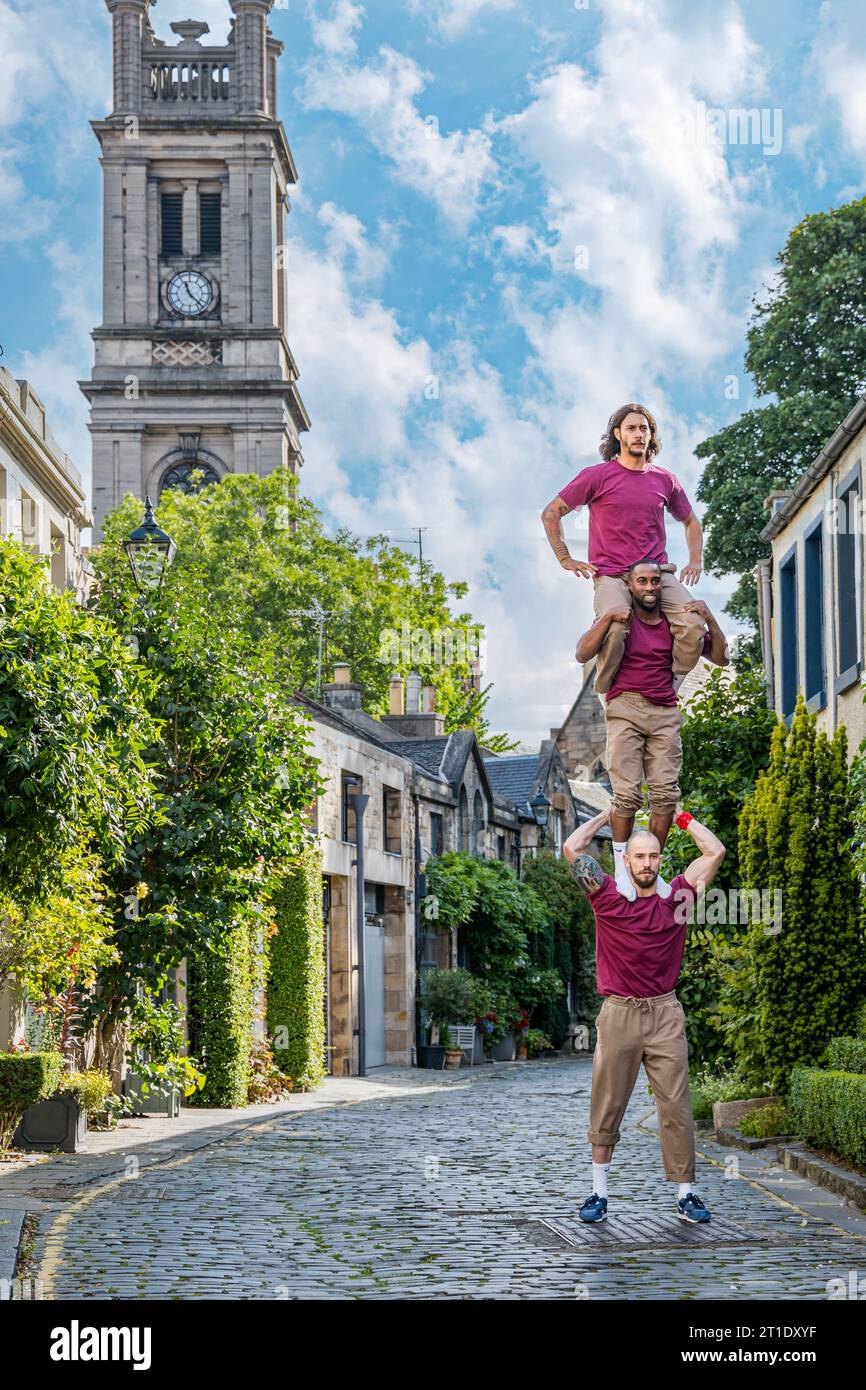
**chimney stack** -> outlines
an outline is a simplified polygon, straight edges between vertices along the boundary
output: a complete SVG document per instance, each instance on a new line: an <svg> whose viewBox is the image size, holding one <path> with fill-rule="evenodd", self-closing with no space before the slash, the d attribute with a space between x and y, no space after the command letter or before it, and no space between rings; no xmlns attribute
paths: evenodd
<svg viewBox="0 0 866 1390"><path fill-rule="evenodd" d="M322 689L322 704L339 712L345 714L362 709L361 699L362 689L360 685L352 683L350 679L350 667L347 662L335 663L333 681L324 685Z"/></svg>
<svg viewBox="0 0 866 1390"><path fill-rule="evenodd" d="M412 670L406 679L406 708L404 713L404 691L403 680L397 672L392 675L389 687L389 714L382 716L381 723L408 739L427 739L443 736L445 729L445 719L443 714L435 712L435 688L431 685L422 687L421 678L418 672Z"/></svg>

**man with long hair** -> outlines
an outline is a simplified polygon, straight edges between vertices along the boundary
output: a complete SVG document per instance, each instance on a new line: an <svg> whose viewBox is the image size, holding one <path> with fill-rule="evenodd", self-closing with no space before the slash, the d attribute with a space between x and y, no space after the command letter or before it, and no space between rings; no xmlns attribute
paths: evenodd
<svg viewBox="0 0 866 1390"><path fill-rule="evenodd" d="M592 1192L578 1212L583 1222L602 1222L608 1215L608 1175L621 1124L642 1063L656 1099L661 1149L666 1179L678 1183L677 1216L690 1223L708 1223L711 1214L696 1191L694 1126L689 1085L685 1012L674 991L681 969L687 925L698 891L711 884L724 858L725 848L714 833L683 811L677 817L677 825L689 834L702 854L671 882L672 895L663 900L656 891L661 851L657 837L647 830L634 831L628 842L626 863L636 891L633 902L623 897L586 848L608 818L607 810L577 828L563 844L563 856L588 899L596 921L597 989L605 999L596 1021L597 1041L593 1060L588 1138L592 1148Z"/></svg>
<svg viewBox="0 0 866 1390"><path fill-rule="evenodd" d="M603 462L583 468L542 511L542 519L549 542L563 569L594 581L594 614L597 618L614 608L631 608L632 598L623 574L637 561L646 558L656 561L662 570L661 607L673 634L672 666L675 690L700 657L704 634L704 623L685 606L693 599L685 585L699 581L702 563L702 529L685 491L674 475L653 462L662 448L655 419L646 406L631 402L613 411L599 449ZM601 695L609 690L623 655L628 624L612 623L598 653L595 671L595 690ZM585 504L589 509L588 560L580 562L571 556L562 533L562 516ZM678 580L666 552L665 509L683 524L690 557Z"/></svg>

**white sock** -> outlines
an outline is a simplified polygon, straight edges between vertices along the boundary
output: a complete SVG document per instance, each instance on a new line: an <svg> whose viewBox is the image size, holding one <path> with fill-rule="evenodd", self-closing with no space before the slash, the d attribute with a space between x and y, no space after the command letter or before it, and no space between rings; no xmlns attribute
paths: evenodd
<svg viewBox="0 0 866 1390"><path fill-rule="evenodd" d="M661 874L659 874L656 881L656 887L658 895L661 899L666 899L670 897L672 890L670 884L662 878Z"/></svg>
<svg viewBox="0 0 866 1390"><path fill-rule="evenodd" d="M611 1165L610 1161L603 1163L597 1163L593 1161L592 1165L593 1179L593 1191L600 1197L608 1198L608 1194L607 1175Z"/></svg>
<svg viewBox="0 0 866 1390"><path fill-rule="evenodd" d="M617 890L630 901L634 901L636 897L636 891L624 861L624 856L627 842L613 842L613 847L615 871L615 879Z"/></svg>
<svg viewBox="0 0 866 1390"><path fill-rule="evenodd" d="M694 1184L689 1182L680 1182L678 1189L678 1200L682 1200L690 1193L697 1195Z"/></svg>

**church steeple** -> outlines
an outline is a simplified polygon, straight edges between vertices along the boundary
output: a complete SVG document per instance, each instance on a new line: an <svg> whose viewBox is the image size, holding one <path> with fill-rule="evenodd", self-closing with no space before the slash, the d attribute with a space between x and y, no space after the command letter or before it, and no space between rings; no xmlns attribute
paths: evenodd
<svg viewBox="0 0 866 1390"><path fill-rule="evenodd" d="M91 404L94 510L97 539L104 515L128 492L156 497L164 486L191 486L200 474L209 482L231 472L269 473L283 466L295 472L301 465L300 435L310 424L297 388L297 368L286 337L288 314L284 238L289 189L298 176L277 110L277 64L284 47L267 26L274 0L228 0L234 17L226 44L207 45L208 24L193 19L172 23L176 44L155 37L149 13L157 0L105 0L114 24L114 108L107 118L92 123L101 147L104 180L103 323L94 331L95 357L92 378L80 385Z"/></svg>

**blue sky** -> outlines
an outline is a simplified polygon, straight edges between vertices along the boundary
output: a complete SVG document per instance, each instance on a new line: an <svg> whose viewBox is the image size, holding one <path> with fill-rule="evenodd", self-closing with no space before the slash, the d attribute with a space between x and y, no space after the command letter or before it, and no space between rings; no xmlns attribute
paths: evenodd
<svg viewBox="0 0 866 1390"><path fill-rule="evenodd" d="M756 5L666 0L532 0L291 0L272 9L271 28L286 44L280 75L281 114L300 172L289 229L290 335L314 429L305 438L302 484L332 522L364 532L425 526L425 557L470 585L469 607L488 627L485 677L496 684L491 710L495 725L531 742L559 722L577 690L574 641L591 620L591 586L559 570L542 535L540 509L596 452L606 417L622 400L643 399L657 413L664 446L659 462L678 474L692 497L701 471L693 447L754 402L741 362L752 297L773 281L776 253L801 217L862 196L866 145L866 10L854 1L768 0ZM63 445L89 478L86 405L75 383L90 373L90 330L100 319L100 171L90 121L110 105L110 18L101 0L0 0L0 235L3 365L35 382ZM151 13L157 34L171 41L170 22L191 16L209 21L212 41L223 40L230 11L226 0L158 0ZM732 110L764 112L766 141L738 141ZM719 612L732 585L708 576L696 591ZM586 554L572 517L565 528L575 554ZM672 557L685 559L677 524L671 523Z"/></svg>

